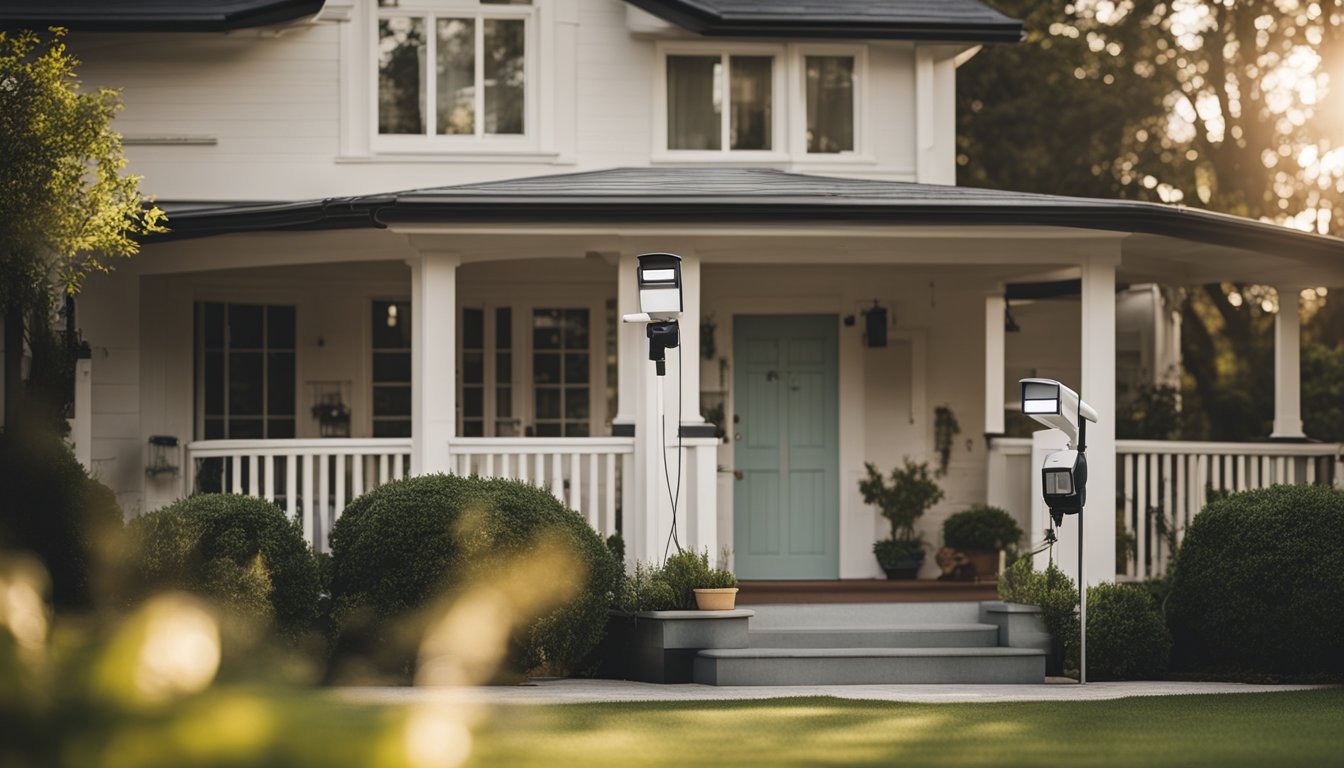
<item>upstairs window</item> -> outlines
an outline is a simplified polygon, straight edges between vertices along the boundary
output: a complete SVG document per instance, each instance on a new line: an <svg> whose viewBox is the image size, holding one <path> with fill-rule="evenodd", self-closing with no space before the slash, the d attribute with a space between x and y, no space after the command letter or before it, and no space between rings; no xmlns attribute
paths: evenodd
<svg viewBox="0 0 1344 768"><path fill-rule="evenodd" d="M773 55L674 53L666 56L666 148L673 151L770 151L775 149L775 70L777 57Z"/></svg>
<svg viewBox="0 0 1344 768"><path fill-rule="evenodd" d="M804 55L803 60L804 85L806 93L806 151L810 154L835 154L855 151L855 91L856 69L854 56L827 55Z"/></svg>
<svg viewBox="0 0 1344 768"><path fill-rule="evenodd" d="M529 0L379 0L376 39L377 134L381 137L433 136L483 139L487 137L522 137L531 131L528 94L532 31L535 10Z"/></svg>

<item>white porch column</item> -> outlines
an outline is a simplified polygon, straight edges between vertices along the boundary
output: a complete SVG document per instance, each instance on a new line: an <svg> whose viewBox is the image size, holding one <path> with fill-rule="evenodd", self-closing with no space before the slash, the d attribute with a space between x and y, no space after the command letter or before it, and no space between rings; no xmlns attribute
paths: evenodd
<svg viewBox="0 0 1344 768"><path fill-rule="evenodd" d="M415 475L450 471L449 442L455 436L456 417L456 271L461 259L456 253L425 252L420 259L409 261L412 272L411 308L412 322L412 427L411 474Z"/></svg>
<svg viewBox="0 0 1344 768"><path fill-rule="evenodd" d="M698 255L682 252L683 312L679 319L680 333L680 350L668 353L669 358L675 357L679 364L675 372L669 364L669 387L681 389L681 425L704 425L704 419L700 412L700 359L701 293L701 263ZM680 385L678 381L674 375L680 376Z"/></svg>
<svg viewBox="0 0 1344 768"><path fill-rule="evenodd" d="M1095 408L1100 417L1098 423L1086 425L1088 475L1085 538L1086 580L1089 585L1115 580L1115 525L1116 447L1115 443L1116 391L1116 267L1120 258L1117 252L1096 254L1082 264L1081 293L1081 397ZM1076 542L1076 532L1065 529L1061 537L1064 542ZM1064 559L1067 570L1076 571L1076 549L1070 559ZM1065 525L1076 524L1076 519L1066 518Z"/></svg>
<svg viewBox="0 0 1344 768"><path fill-rule="evenodd" d="M985 315L985 413L984 434L989 435L1003 435L1005 428L1004 410L1005 396L1005 299L1003 293L986 296Z"/></svg>
<svg viewBox="0 0 1344 768"><path fill-rule="evenodd" d="M645 330L642 325L621 322L620 317L639 312L637 280L637 263L632 253L620 253L618 257L617 313L618 317L617 336L617 413L613 420L613 433L617 436L633 436L636 418L638 394L639 369L646 361L647 352L644 346Z"/></svg>
<svg viewBox="0 0 1344 768"><path fill-rule="evenodd" d="M1301 391L1299 287L1278 287L1279 309L1275 319L1275 405L1272 438L1290 440L1305 438L1301 416Z"/></svg>

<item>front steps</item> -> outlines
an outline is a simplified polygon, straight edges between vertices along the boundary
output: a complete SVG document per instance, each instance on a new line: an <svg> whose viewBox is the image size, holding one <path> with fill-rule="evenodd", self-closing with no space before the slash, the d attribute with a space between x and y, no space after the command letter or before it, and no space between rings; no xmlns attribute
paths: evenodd
<svg viewBox="0 0 1344 768"><path fill-rule="evenodd" d="M859 684L935 684L940 683L1015 684L1044 682L1046 653L1036 647L1008 647L1012 638L998 603L950 603L791 605L754 605L747 647L701 649L693 659L693 681L704 684L733 686Z"/></svg>

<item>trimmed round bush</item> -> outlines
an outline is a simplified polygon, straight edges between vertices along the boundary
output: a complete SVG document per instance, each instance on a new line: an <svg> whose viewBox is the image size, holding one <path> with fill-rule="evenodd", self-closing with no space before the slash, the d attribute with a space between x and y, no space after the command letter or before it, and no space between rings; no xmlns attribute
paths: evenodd
<svg viewBox="0 0 1344 768"><path fill-rule="evenodd" d="M1088 625L1088 678L1099 681L1118 680L1152 680L1166 677L1171 647L1171 638L1160 610L1147 591L1138 586L1122 584L1102 584L1088 589L1087 621Z"/></svg>
<svg viewBox="0 0 1344 768"><path fill-rule="evenodd" d="M53 604L58 608L86 608L95 602L93 585L99 581L92 576L101 563L100 553L109 546L122 529L122 513L110 489L90 477L58 437L44 434L27 435L18 431L0 435L0 494L5 510L0 516L0 549L30 551L43 561L51 578Z"/></svg>
<svg viewBox="0 0 1344 768"><path fill-rule="evenodd" d="M1166 609L1174 644L1172 664L1174 670L1237 677L1254 675L1329 677L1344 680L1344 493L1322 486L1280 486L1230 495L1210 503L1190 524L1180 550Z"/></svg>
<svg viewBox="0 0 1344 768"><path fill-rule="evenodd" d="M285 635L296 636L309 628L316 617L320 586L316 561L297 524L276 506L262 499L228 494L205 494L183 499L163 509L140 516L128 526L135 548L135 564L141 587L148 590L182 589L213 599L243 618L270 621Z"/></svg>
<svg viewBox="0 0 1344 768"><path fill-rule="evenodd" d="M601 640L620 575L620 566L600 536L578 515L542 488L516 481L439 474L421 476L390 483L361 496L348 506L331 531L332 591L345 630L361 616L370 623L364 629L385 639L390 631L436 597L464 583L469 574L496 560L533 553L541 536L555 538L575 556L585 571L577 594L571 601L536 620L513 640L508 662L519 672L541 668L552 674L570 672Z"/></svg>
<svg viewBox="0 0 1344 768"><path fill-rule="evenodd" d="M961 551L975 550L988 551L1014 548L1020 541L1023 532L1013 517L1003 509L987 505L976 505L948 517L943 524L943 536L946 546Z"/></svg>

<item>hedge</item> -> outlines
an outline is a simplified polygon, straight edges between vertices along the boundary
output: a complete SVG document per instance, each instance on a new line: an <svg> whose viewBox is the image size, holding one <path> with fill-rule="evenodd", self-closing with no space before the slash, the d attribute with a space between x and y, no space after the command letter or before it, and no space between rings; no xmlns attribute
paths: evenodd
<svg viewBox="0 0 1344 768"><path fill-rule="evenodd" d="M1148 592L1141 586L1124 584L1102 584L1088 589L1087 623L1088 627L1088 679L1098 681L1121 680L1152 680L1165 678L1167 672L1172 641L1161 611Z"/></svg>
<svg viewBox="0 0 1344 768"><path fill-rule="evenodd" d="M5 511L0 517L0 549L30 551L42 560L51 577L52 601L58 609L87 608L95 602L95 589L105 550L111 549L122 528L122 514L114 494L105 486L90 478L59 438L43 434L24 439L18 433L0 434L0 495Z"/></svg>
<svg viewBox="0 0 1344 768"><path fill-rule="evenodd" d="M1167 603L1167 615L1174 642L1172 667L1185 672L1236 677L1261 675L1344 679L1344 493L1323 486L1287 485L1229 495L1209 504L1190 524L1181 547Z"/></svg>
<svg viewBox="0 0 1344 768"><path fill-rule="evenodd" d="M531 552L542 534L556 536L575 555L585 571L578 594L569 603L537 619L513 638L508 661L516 671L542 669L551 674L570 672L600 641L620 576L620 567L606 544L578 513L568 509L545 489L516 481L447 475L427 475L390 483L358 498L348 506L331 531L332 591L343 634L353 630L370 643L383 643L434 598L463 583L468 574L498 560Z"/></svg>
<svg viewBox="0 0 1344 768"><path fill-rule="evenodd" d="M320 586L316 561L298 526L276 506L262 499L230 494L207 494L190 497L160 510L137 517L128 527L134 546L134 559L140 589L147 592L177 587L218 601L237 617L273 622L284 635L296 636L310 628L316 616Z"/></svg>

